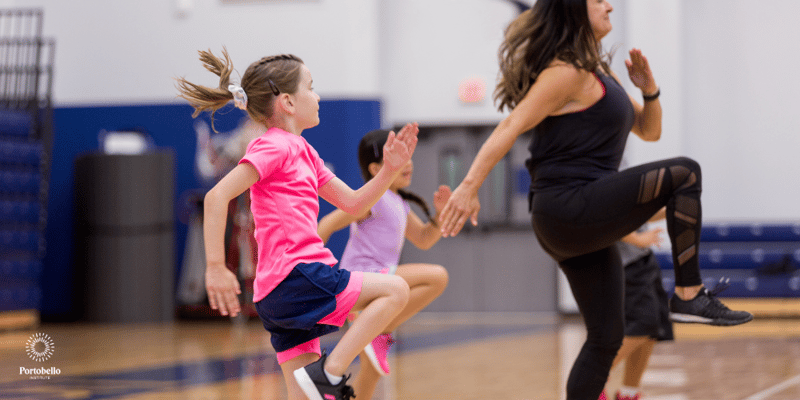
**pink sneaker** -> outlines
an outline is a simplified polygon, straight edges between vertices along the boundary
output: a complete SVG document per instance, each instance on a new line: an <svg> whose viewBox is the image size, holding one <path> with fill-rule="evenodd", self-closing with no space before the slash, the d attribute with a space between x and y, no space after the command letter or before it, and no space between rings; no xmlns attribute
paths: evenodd
<svg viewBox="0 0 800 400"><path fill-rule="evenodd" d="M638 393L634 396L632 397L628 396L624 396L617 392L616 396L616 400L640 400L641 398L640 393Z"/></svg>
<svg viewBox="0 0 800 400"><path fill-rule="evenodd" d="M389 363L387 358L390 347L394 342L392 336L389 332L388 334L382 334L376 337L370 344L365 347L365 351L372 365L381 375L385 376L390 373Z"/></svg>
<svg viewBox="0 0 800 400"><path fill-rule="evenodd" d="M608 400L607 396L606 395L604 390L603 393L602 391L598 399L599 400Z"/></svg>

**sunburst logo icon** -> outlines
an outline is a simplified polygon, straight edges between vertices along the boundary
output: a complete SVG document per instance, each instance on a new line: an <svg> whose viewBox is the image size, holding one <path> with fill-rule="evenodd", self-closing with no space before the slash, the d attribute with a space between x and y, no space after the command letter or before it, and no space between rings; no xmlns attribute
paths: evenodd
<svg viewBox="0 0 800 400"><path fill-rule="evenodd" d="M35 361L43 362L49 359L53 354L55 346L53 341L47 334L41 333L36 333L30 337L28 341L27 340L26 350L30 358Z"/></svg>

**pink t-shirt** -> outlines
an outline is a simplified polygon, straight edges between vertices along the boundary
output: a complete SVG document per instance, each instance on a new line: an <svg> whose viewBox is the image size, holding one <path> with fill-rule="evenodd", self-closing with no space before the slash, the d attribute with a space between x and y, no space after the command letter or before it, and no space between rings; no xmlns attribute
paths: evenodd
<svg viewBox="0 0 800 400"><path fill-rule="evenodd" d="M317 222L319 211L318 189L336 176L326 167L316 151L302 137L277 128L270 128L266 133L252 141L240 163L246 162L254 166L259 175L259 180L250 188L251 208L255 224L255 236L258 246L258 261L254 287L254 302L263 299L288 275L297 264L318 262L334 266L338 261L324 245L317 232Z"/></svg>

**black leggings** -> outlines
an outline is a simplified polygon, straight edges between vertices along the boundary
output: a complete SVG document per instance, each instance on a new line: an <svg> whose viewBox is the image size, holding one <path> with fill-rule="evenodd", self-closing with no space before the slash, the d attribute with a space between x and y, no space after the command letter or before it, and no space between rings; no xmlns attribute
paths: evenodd
<svg viewBox="0 0 800 400"><path fill-rule="evenodd" d="M587 329L587 339L572 369L567 384L567 399L572 400L596 400L604 387L614 358L621 345L624 334L624 271L614 243L638 228L666 205L667 231L671 240L677 286L693 286L702 284L698 266L698 251L701 223L701 174L699 164L688 158L680 157L641 165L599 179L582 186L566 189L539 191L532 198L532 225L542 247L557 261L567 278Z"/></svg>

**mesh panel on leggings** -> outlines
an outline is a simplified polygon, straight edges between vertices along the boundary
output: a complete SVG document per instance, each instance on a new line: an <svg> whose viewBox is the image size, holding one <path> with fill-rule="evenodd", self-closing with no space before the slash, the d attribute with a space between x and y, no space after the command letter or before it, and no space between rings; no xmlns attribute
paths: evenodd
<svg viewBox="0 0 800 400"><path fill-rule="evenodd" d="M656 170L652 170L642 175L641 179L638 203L642 204L649 202L659 196L665 172L665 168L661 168Z"/></svg>
<svg viewBox="0 0 800 400"><path fill-rule="evenodd" d="M698 182L696 174L688 168L682 165L676 165L669 168L672 179L673 191L673 197L670 203L671 207L668 206L667 215L668 224L672 225L673 244L678 264L675 268L677 274L681 266L685 264L697 255L697 244L699 240L699 229L698 225L699 215L699 191L690 189ZM690 195L696 193L696 197Z"/></svg>
<svg viewBox="0 0 800 400"><path fill-rule="evenodd" d="M675 199L676 206L675 217L682 220L688 224L693 225L697 224L697 216L699 208L698 200L684 196L680 196Z"/></svg>
<svg viewBox="0 0 800 400"><path fill-rule="evenodd" d="M638 200L638 204L645 204L664 196L669 196L666 216L668 229L672 242L675 265L676 281L680 286L687 285L692 285L695 278L699 279L699 272L697 268L697 258L700 229L700 194L699 169L696 173L690 165L680 163L647 171L641 175Z"/></svg>
<svg viewBox="0 0 800 400"><path fill-rule="evenodd" d="M694 185L697 181L696 175L687 168L682 166L674 166L670 167L670 171L673 177L673 185L676 186L681 183L680 187L677 187L676 191L684 189Z"/></svg>

